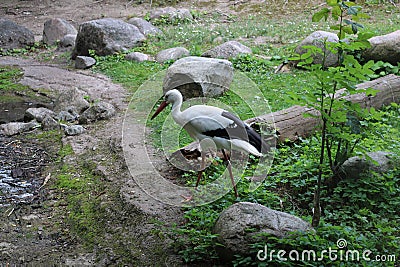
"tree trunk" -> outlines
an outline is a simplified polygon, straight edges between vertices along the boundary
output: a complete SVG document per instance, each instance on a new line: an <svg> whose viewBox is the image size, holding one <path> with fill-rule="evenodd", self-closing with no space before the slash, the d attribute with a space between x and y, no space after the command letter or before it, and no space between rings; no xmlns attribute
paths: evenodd
<svg viewBox="0 0 400 267"><path fill-rule="evenodd" d="M301 137L305 138L313 134L320 124L318 118L306 116L303 115L307 113L314 115L318 115L318 111L314 109L300 106L291 106L293 107L246 120L247 123L252 124L256 122L263 122L274 123L278 133L279 142L283 142L287 140L294 141ZM365 82L358 85L357 88L360 89L372 88L380 91L374 96L368 96L363 93L346 96L343 97L355 103L360 103L362 107L367 108L373 107L379 109L384 105L388 105L393 102L398 103L400 102L400 77L393 74L391 74L372 81ZM341 94L346 90L342 89L337 92L337 97L342 97Z"/></svg>

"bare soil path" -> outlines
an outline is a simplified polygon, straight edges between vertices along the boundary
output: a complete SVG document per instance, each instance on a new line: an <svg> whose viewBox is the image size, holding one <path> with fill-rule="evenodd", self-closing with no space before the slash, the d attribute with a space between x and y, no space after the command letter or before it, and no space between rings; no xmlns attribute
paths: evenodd
<svg viewBox="0 0 400 267"><path fill-rule="evenodd" d="M122 127L125 111L129 97L124 88L111 82L107 77L87 71L68 70L62 66L41 63L31 59L20 59L13 57L1 57L0 65L11 65L20 67L25 75L19 82L30 87L46 89L56 100L58 94L76 87L84 91L92 99L103 100L111 103L118 109L118 115L109 120L85 126L87 132L78 136L62 137L62 146L70 145L74 153L63 159L68 164L72 166L86 162L96 163L93 171L104 179L105 189L102 203L108 207L103 219L110 220L100 225L110 227L109 243L116 242L115 237L124 236L124 239L117 242L130 242L135 239L135 245L129 252L138 256L133 261L145 265L160 260L151 257L158 254L163 254L163 261L177 261L173 254L170 260L163 249L170 240L161 240L157 235L148 234L157 228L153 221L160 221L164 223L178 223L181 217L180 210L163 204L145 194L134 182L126 166L121 147ZM32 197L23 202L14 202L1 208L0 222L4 225L0 234L0 263L23 264L91 264L100 260L107 264L118 263L118 253L111 248L101 248L99 255L85 248L69 235L68 214L64 214L67 201L54 186L43 186L46 176L51 178L48 185L54 185L56 169L49 166L46 170L35 177L35 186ZM16 143L23 147L32 146L32 142L39 148L48 151L48 161L56 160L60 144L51 144L35 140L34 136L42 133L39 129L29 133L30 138L20 136L2 141L4 145ZM144 144L143 140L135 140L142 135L132 135L127 142ZM147 155L135 155L144 159ZM139 149L137 154L147 150Z"/></svg>

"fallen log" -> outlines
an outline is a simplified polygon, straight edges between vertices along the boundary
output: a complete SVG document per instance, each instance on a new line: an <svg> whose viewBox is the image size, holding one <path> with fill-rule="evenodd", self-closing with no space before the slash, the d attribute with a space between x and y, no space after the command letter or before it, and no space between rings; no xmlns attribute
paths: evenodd
<svg viewBox="0 0 400 267"><path fill-rule="evenodd" d="M315 109L297 105L286 109L256 117L248 119L245 122L253 126L259 123L265 123L270 125L274 123L277 131L277 142L294 141L298 140L300 138L306 138L315 132L320 124L319 119L315 117L319 112ZM400 103L400 76L392 74L386 76L370 81L362 83L356 86L357 89L363 89L372 88L378 91L375 96L369 96L364 93L354 94L353 95L341 96L346 90L342 89L337 92L337 96L344 98L355 103L359 103L364 108L372 108L379 109L384 105L390 105L391 102ZM194 142L173 153L173 157L182 156L186 158L195 157L201 154L198 150L198 144ZM306 113L314 115L314 117L304 116ZM276 142L268 142L272 144Z"/></svg>
<svg viewBox="0 0 400 267"><path fill-rule="evenodd" d="M306 116L303 115L307 113L314 115L319 115L318 111L314 109L301 106L291 106L293 107L246 120L247 123L252 124L256 122L261 122L274 123L278 133L278 142L290 141L294 141L301 137L304 138L310 136L318 127L320 123L318 118ZM343 98L355 103L360 103L361 107L366 108L374 107L376 109L380 109L383 105L388 105L393 102L398 103L400 102L400 77L393 74L391 74L372 81L362 83L356 86L357 89L363 89L372 88L378 91L375 96L368 96L364 93L343 96ZM337 94L340 98L344 90L344 89L340 89Z"/></svg>

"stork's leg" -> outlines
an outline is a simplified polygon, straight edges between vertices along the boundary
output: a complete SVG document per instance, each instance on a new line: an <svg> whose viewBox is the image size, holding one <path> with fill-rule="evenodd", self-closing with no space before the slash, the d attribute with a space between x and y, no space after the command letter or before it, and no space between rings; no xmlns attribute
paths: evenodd
<svg viewBox="0 0 400 267"><path fill-rule="evenodd" d="M232 170L231 164L230 160L226 154L225 150L223 148L222 151L224 158L227 162L228 171L230 175L231 180L234 190L236 199L238 196L238 194L236 186L233 175Z"/></svg>
<svg viewBox="0 0 400 267"><path fill-rule="evenodd" d="M196 186L195 187L197 188L200 181L202 177L203 172L205 167L205 154L202 150L201 152L201 158L202 158L200 171L198 173L198 177L196 182Z"/></svg>

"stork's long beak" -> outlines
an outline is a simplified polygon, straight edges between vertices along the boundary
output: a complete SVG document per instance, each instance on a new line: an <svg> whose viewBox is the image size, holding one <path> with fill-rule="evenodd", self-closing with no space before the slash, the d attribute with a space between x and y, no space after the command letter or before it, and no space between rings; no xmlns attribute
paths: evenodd
<svg viewBox="0 0 400 267"><path fill-rule="evenodd" d="M169 103L165 101L163 101L158 108L151 118L151 120L155 118L164 108L165 110L165 108Z"/></svg>

